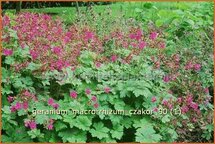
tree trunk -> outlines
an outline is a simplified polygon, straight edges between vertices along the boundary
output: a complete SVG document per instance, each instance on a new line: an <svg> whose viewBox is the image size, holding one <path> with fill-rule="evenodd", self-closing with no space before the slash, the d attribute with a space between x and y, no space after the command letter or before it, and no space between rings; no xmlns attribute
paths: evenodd
<svg viewBox="0 0 215 144"><path fill-rule="evenodd" d="M78 1L76 1L76 5L75 8L76 6L76 11L78 15L80 14L79 5Z"/></svg>
<svg viewBox="0 0 215 144"><path fill-rule="evenodd" d="M22 2L20 1L21 2L16 2L16 14L18 14L21 10L21 8Z"/></svg>
<svg viewBox="0 0 215 144"><path fill-rule="evenodd" d="M40 2L36 2L38 10L39 9L42 7Z"/></svg>
<svg viewBox="0 0 215 144"><path fill-rule="evenodd" d="M89 2L87 2L86 11L86 13L89 9L91 5L91 3Z"/></svg>

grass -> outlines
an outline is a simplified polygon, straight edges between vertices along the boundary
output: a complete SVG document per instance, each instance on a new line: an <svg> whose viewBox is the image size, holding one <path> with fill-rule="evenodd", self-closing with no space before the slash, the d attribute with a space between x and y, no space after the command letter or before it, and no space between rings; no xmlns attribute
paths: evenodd
<svg viewBox="0 0 215 144"><path fill-rule="evenodd" d="M97 5L93 6L93 8L96 12L101 13L106 9L109 7L112 11L113 15L116 15L120 12L124 14L126 18L135 17L136 17L138 12L140 12L140 10L148 12L142 17L148 17L156 19L157 18L156 11L162 9L170 9L168 10L180 8L181 9L186 9L192 6L198 5L197 3L193 2L188 3L182 2L153 2L155 3L147 2L118 2L108 5ZM39 13L47 13L53 15L53 17L57 17L58 16L62 18L65 23L69 24L73 22L77 13L76 8L74 7L54 7L50 8L32 9L24 9L21 11L27 11ZM86 7L79 7L80 11L86 11ZM9 10L9 11L14 13L16 11L12 10Z"/></svg>

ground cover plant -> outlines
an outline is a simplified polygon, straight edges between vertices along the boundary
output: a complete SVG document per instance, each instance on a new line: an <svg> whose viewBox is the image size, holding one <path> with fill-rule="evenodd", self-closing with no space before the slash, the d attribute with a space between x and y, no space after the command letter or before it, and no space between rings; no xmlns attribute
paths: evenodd
<svg viewBox="0 0 215 144"><path fill-rule="evenodd" d="M2 142L147 142L213 142L213 114L214 110L213 99L213 3L206 2L196 3L130 3L114 3L109 6L90 6L87 11L82 7L79 14L71 16L75 11L70 11L66 7L63 14L57 10L59 14L53 16L45 13L46 9L41 11L36 9L24 10L17 14L7 10L2 19L2 85ZM48 8L52 10L63 8Z"/></svg>

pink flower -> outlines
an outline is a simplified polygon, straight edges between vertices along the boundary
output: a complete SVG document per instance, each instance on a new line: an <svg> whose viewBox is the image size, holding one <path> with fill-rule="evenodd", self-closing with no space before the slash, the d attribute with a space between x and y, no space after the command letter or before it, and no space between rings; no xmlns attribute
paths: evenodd
<svg viewBox="0 0 215 144"><path fill-rule="evenodd" d="M142 49L145 48L146 44L144 41L140 41L138 47L140 48L138 49Z"/></svg>
<svg viewBox="0 0 215 144"><path fill-rule="evenodd" d="M51 117L49 120L49 123L53 124L54 122L54 121Z"/></svg>
<svg viewBox="0 0 215 144"><path fill-rule="evenodd" d="M54 103L54 99L53 98L49 98L48 101L48 105L53 105Z"/></svg>
<svg viewBox="0 0 215 144"><path fill-rule="evenodd" d="M2 21L4 21L2 23L3 27L8 26L10 23L10 18L9 17L5 15L6 16L4 16Z"/></svg>
<svg viewBox="0 0 215 144"><path fill-rule="evenodd" d="M130 43L133 48L136 48L138 46L137 43L133 42Z"/></svg>
<svg viewBox="0 0 215 144"><path fill-rule="evenodd" d="M209 89L207 87L206 89L205 87L204 92L208 94L209 93Z"/></svg>
<svg viewBox="0 0 215 144"><path fill-rule="evenodd" d="M64 61L60 59L58 61L57 59L56 66L58 70L62 70L62 69L64 65Z"/></svg>
<svg viewBox="0 0 215 144"><path fill-rule="evenodd" d="M158 108L156 107L154 108L153 109L154 112L158 112Z"/></svg>
<svg viewBox="0 0 215 144"><path fill-rule="evenodd" d="M64 64L65 67L69 67L70 66L70 62L69 61L65 61Z"/></svg>
<svg viewBox="0 0 215 144"><path fill-rule="evenodd" d="M142 31L141 30L137 30L137 31L138 32L129 34L129 38L132 39L136 39L137 41L141 39L142 35Z"/></svg>
<svg viewBox="0 0 215 144"><path fill-rule="evenodd" d="M174 74L173 76L172 74L171 80L173 80L173 81L177 79L175 78L177 78L179 74Z"/></svg>
<svg viewBox="0 0 215 144"><path fill-rule="evenodd" d="M168 82L172 79L169 78L171 77L167 75L163 77L163 81L167 83Z"/></svg>
<svg viewBox="0 0 215 144"><path fill-rule="evenodd" d="M70 97L75 98L73 99L77 98L77 92L75 91L71 91L70 93Z"/></svg>
<svg viewBox="0 0 215 144"><path fill-rule="evenodd" d="M189 108L187 106L183 106L181 109L182 113L184 113L188 112Z"/></svg>
<svg viewBox="0 0 215 144"><path fill-rule="evenodd" d="M136 37L135 38L137 41L141 39L142 35L142 31L140 30L139 29L136 33Z"/></svg>
<svg viewBox="0 0 215 144"><path fill-rule="evenodd" d="M72 33L71 32L67 32L65 35L70 38L72 37Z"/></svg>
<svg viewBox="0 0 215 144"><path fill-rule="evenodd" d="M190 107L194 109L194 110L198 110L198 104L194 102L193 101L190 105Z"/></svg>
<svg viewBox="0 0 215 144"><path fill-rule="evenodd" d="M22 107L21 103L19 102L17 102L15 106L16 110L20 110Z"/></svg>
<svg viewBox="0 0 215 144"><path fill-rule="evenodd" d="M42 29L45 31L47 31L47 27L48 28L46 24L42 24L41 26L41 30Z"/></svg>
<svg viewBox="0 0 215 144"><path fill-rule="evenodd" d="M12 96L8 96L7 99L9 103L13 102L14 98Z"/></svg>
<svg viewBox="0 0 215 144"><path fill-rule="evenodd" d="M71 40L72 34L71 32L67 32L65 35L64 40L65 45L66 44Z"/></svg>
<svg viewBox="0 0 215 144"><path fill-rule="evenodd" d="M33 93L32 98L34 101L38 101L38 99Z"/></svg>
<svg viewBox="0 0 215 144"><path fill-rule="evenodd" d="M15 106L11 106L10 109L11 112L15 112L16 111L16 107Z"/></svg>
<svg viewBox="0 0 215 144"><path fill-rule="evenodd" d="M163 100L162 103L163 105L167 106L168 105L168 101L167 100Z"/></svg>
<svg viewBox="0 0 215 144"><path fill-rule="evenodd" d="M100 62L96 62L95 64L96 68L100 68L101 67L101 63Z"/></svg>
<svg viewBox="0 0 215 144"><path fill-rule="evenodd" d="M68 37L64 37L64 39L63 39L65 44L69 43L70 40L72 40Z"/></svg>
<svg viewBox="0 0 215 144"><path fill-rule="evenodd" d="M31 93L27 90L25 90L24 95L30 97L31 95Z"/></svg>
<svg viewBox="0 0 215 144"><path fill-rule="evenodd" d="M93 106L95 107L93 108L98 108L99 106L98 102L97 104L96 102Z"/></svg>
<svg viewBox="0 0 215 144"><path fill-rule="evenodd" d="M92 96L91 100L95 102L97 101L97 97L96 96Z"/></svg>
<svg viewBox="0 0 215 144"><path fill-rule="evenodd" d="M32 50L30 50L30 54L33 60L37 59L38 55L38 53Z"/></svg>
<svg viewBox="0 0 215 144"><path fill-rule="evenodd" d="M204 103L206 106L209 104L209 100L205 100Z"/></svg>
<svg viewBox="0 0 215 144"><path fill-rule="evenodd" d="M191 95L190 95L188 96L187 97L186 101L188 104L192 103L193 99Z"/></svg>
<svg viewBox="0 0 215 144"><path fill-rule="evenodd" d="M111 89L109 87L105 87L104 89L105 93L110 93Z"/></svg>
<svg viewBox="0 0 215 144"><path fill-rule="evenodd" d="M54 109L58 109L59 108L59 104L56 103L52 104L52 105Z"/></svg>
<svg viewBox="0 0 215 144"><path fill-rule="evenodd" d="M134 34L130 34L129 37L131 39L135 39L136 37L136 35Z"/></svg>
<svg viewBox="0 0 215 144"><path fill-rule="evenodd" d="M94 35L94 33L89 31L86 31L85 34L85 40L87 41L93 39Z"/></svg>
<svg viewBox="0 0 215 144"><path fill-rule="evenodd" d="M3 54L6 56L11 56L13 54L13 50L9 49L3 49Z"/></svg>
<svg viewBox="0 0 215 144"><path fill-rule="evenodd" d="M199 71L201 69L201 65L199 64L195 64L194 66L194 70Z"/></svg>
<svg viewBox="0 0 215 144"><path fill-rule="evenodd" d="M192 118L192 120L194 123L198 121L197 120L194 116L194 118Z"/></svg>
<svg viewBox="0 0 215 144"><path fill-rule="evenodd" d="M30 121L28 125L30 128L31 129L36 129L36 125L35 121Z"/></svg>
<svg viewBox="0 0 215 144"><path fill-rule="evenodd" d="M76 70L76 67L72 67L71 70L74 71Z"/></svg>
<svg viewBox="0 0 215 144"><path fill-rule="evenodd" d="M162 43L159 43L159 47L162 49L166 47L166 44L164 42L160 42Z"/></svg>
<svg viewBox="0 0 215 144"><path fill-rule="evenodd" d="M207 96L206 98L209 102L211 100L211 96Z"/></svg>
<svg viewBox="0 0 215 144"><path fill-rule="evenodd" d="M151 98L151 102L156 102L156 97L155 96Z"/></svg>
<svg viewBox="0 0 215 144"><path fill-rule="evenodd" d="M180 61L180 57L177 53L174 57L174 59L177 63L178 62Z"/></svg>
<svg viewBox="0 0 215 144"><path fill-rule="evenodd" d="M25 120L24 123L25 127L28 127L30 122L30 120Z"/></svg>
<svg viewBox="0 0 215 144"><path fill-rule="evenodd" d="M48 124L47 128L48 130L52 130L53 128L53 124Z"/></svg>
<svg viewBox="0 0 215 144"><path fill-rule="evenodd" d="M158 34L157 32L151 32L150 37L148 37L152 40L155 40L157 38Z"/></svg>
<svg viewBox="0 0 215 144"><path fill-rule="evenodd" d="M24 102L23 104L22 102L22 108L26 110L27 108L28 110L28 102Z"/></svg>
<svg viewBox="0 0 215 144"><path fill-rule="evenodd" d="M53 129L53 125L54 121L53 119L50 119L48 124L47 127L48 130L52 130Z"/></svg>
<svg viewBox="0 0 215 144"><path fill-rule="evenodd" d="M193 64L190 62L188 62L185 66L185 70L188 70L193 68Z"/></svg>
<svg viewBox="0 0 215 144"><path fill-rule="evenodd" d="M85 91L86 95L88 95L92 92L91 91L90 89L86 89Z"/></svg>
<svg viewBox="0 0 215 144"><path fill-rule="evenodd" d="M167 105L169 109L172 109L173 107L173 105L169 103L168 105Z"/></svg>
<svg viewBox="0 0 215 144"><path fill-rule="evenodd" d="M111 57L111 61L114 62L117 60L117 56L116 55L112 55Z"/></svg>
<svg viewBox="0 0 215 144"><path fill-rule="evenodd" d="M182 98L180 96L178 99L177 97L177 102L180 103L182 102Z"/></svg>
<svg viewBox="0 0 215 144"><path fill-rule="evenodd" d="M50 120L49 118L49 123L53 124L54 122L55 121L51 118Z"/></svg>
<svg viewBox="0 0 215 144"><path fill-rule="evenodd" d="M43 15L44 20L51 20L51 17L48 15Z"/></svg>
<svg viewBox="0 0 215 144"><path fill-rule="evenodd" d="M122 45L124 48L128 48L129 45L127 41L123 41Z"/></svg>
<svg viewBox="0 0 215 144"><path fill-rule="evenodd" d="M61 52L62 51L60 47L53 47L52 51L56 54L59 55Z"/></svg>

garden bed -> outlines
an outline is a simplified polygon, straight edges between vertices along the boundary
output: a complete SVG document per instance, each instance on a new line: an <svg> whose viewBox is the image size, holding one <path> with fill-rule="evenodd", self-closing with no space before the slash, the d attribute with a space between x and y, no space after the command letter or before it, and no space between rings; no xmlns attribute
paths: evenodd
<svg viewBox="0 0 215 144"><path fill-rule="evenodd" d="M48 14L24 11L16 15L9 12L3 15L2 52L2 142L213 142L213 67L213 18L211 12L212 3L197 4L192 7L183 3L171 3L175 5L171 10L162 9L163 5L156 10L157 3L142 3L141 7L135 9L135 17L126 17L122 9L117 13L108 8L102 12L97 12L92 7L87 11L81 11L80 15L74 16L73 22L65 24L65 20L56 13L48 13ZM158 15L144 14L151 11ZM188 6L193 13L186 12ZM202 8L202 11L196 11L196 7ZM204 17L206 12L208 16Z"/></svg>

